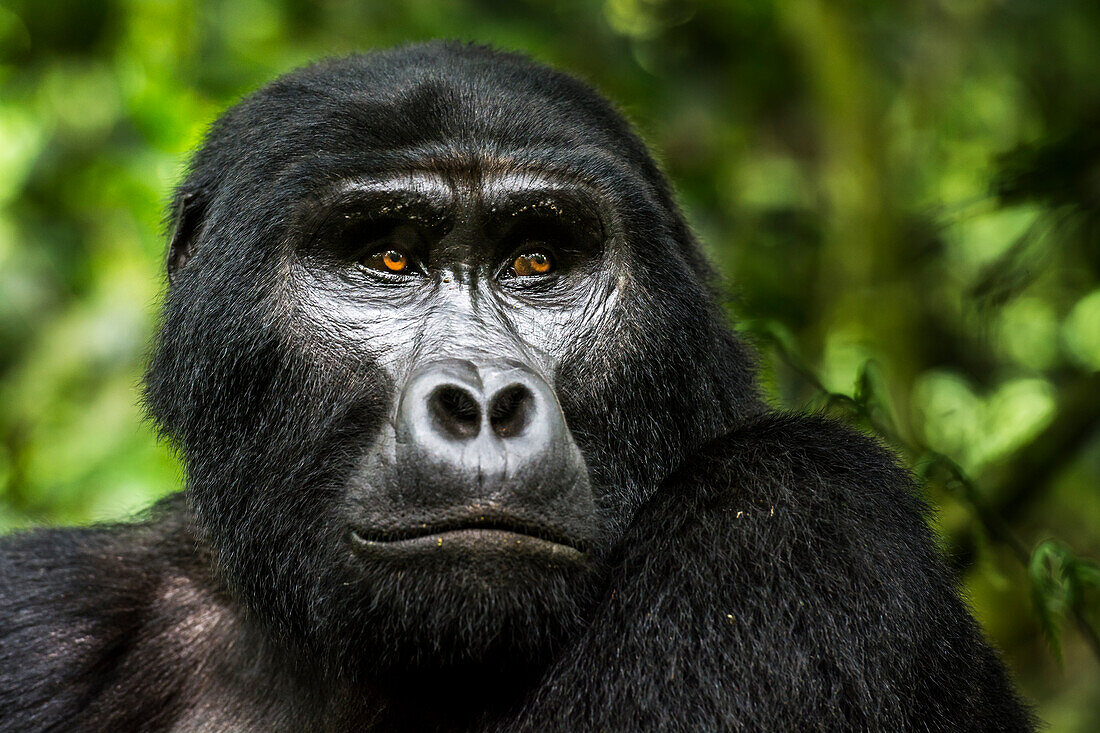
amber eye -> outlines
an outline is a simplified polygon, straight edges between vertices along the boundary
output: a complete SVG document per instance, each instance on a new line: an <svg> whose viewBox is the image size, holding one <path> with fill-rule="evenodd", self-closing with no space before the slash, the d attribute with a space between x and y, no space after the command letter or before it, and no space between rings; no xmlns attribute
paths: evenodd
<svg viewBox="0 0 1100 733"><path fill-rule="evenodd" d="M519 255L513 262L513 268L516 275L521 277L547 274L552 268L552 264L549 255L544 252L538 251L533 251L528 253Z"/></svg>
<svg viewBox="0 0 1100 733"><path fill-rule="evenodd" d="M405 272L408 268L408 257L402 252L395 250L387 250L373 253L366 258L364 264L374 269L383 270L396 273L400 273Z"/></svg>

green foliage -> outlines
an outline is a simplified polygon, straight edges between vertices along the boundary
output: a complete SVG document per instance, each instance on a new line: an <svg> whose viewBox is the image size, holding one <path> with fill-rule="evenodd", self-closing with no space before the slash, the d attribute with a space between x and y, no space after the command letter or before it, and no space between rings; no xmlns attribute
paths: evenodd
<svg viewBox="0 0 1100 733"><path fill-rule="evenodd" d="M479 0L376 2L337 0L0 0L0 528L121 518L180 486L181 466L142 420L137 386L163 283L163 204L206 125L230 102L273 76L319 57L434 37L462 38L518 49L579 74L618 100L659 154L704 245L733 287L728 307L739 326L762 347L765 383L776 406L829 410L896 445L926 481L940 537L983 623L1054 730L1100 730L1097 566L1084 558L1100 556L1100 104L1100 5L1093 0L933 0L917 3L804 0Z"/></svg>
<svg viewBox="0 0 1100 733"><path fill-rule="evenodd" d="M1100 588L1100 565L1077 557L1061 543L1050 539L1039 544L1031 554L1029 568L1033 599L1042 630L1056 658L1062 662L1059 621L1069 613L1077 614L1079 618L1087 613L1086 592ZM1091 631L1094 645L1097 638L1096 631Z"/></svg>

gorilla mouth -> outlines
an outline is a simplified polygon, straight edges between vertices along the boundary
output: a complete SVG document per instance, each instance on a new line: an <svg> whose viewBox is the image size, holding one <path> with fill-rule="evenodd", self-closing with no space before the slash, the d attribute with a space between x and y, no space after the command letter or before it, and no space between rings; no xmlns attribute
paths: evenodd
<svg viewBox="0 0 1100 733"><path fill-rule="evenodd" d="M557 529L540 524L509 518L480 516L476 518L423 524L415 526L380 530L353 529L351 533L352 540L361 547L392 548L444 547L457 544L470 547L540 550L582 557L587 554L587 544Z"/></svg>

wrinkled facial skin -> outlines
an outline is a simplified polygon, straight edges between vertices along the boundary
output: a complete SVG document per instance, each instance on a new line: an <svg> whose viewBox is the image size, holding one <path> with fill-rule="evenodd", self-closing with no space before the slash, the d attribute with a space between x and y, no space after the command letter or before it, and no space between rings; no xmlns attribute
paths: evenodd
<svg viewBox="0 0 1100 733"><path fill-rule="evenodd" d="M451 179L427 169L395 176L342 181L311 203L295 230L304 236L290 243L286 300L294 314L295 346L308 359L336 344L341 352L326 355L331 361L369 363L395 391L382 421L347 476L343 505L352 555L350 573L367 594L396 574L427 577L442 590L422 599L460 610L428 658L462 657L505 631L517 618L539 627L580 615L575 603L591 573L598 535L596 507L586 464L562 414L554 387L564 361L597 338L615 301L616 279L598 198L577 184L535 171ZM515 261L536 252L550 263L545 274L517 272ZM476 638L462 639L462 630L480 616ZM392 656L416 659L424 650L410 646ZM461 639L461 649L447 652L448 639ZM498 607L514 593L516 607ZM510 392L526 405L508 405ZM422 600L404 598L402 608Z"/></svg>
<svg viewBox="0 0 1100 733"><path fill-rule="evenodd" d="M362 536L407 535L411 529L456 521L460 526L487 517L498 523L510 520L561 538L583 553L594 539L594 509L586 465L567 427L554 389L557 372L579 343L592 342L615 298L615 272L605 264L606 235L595 199L574 184L530 175L503 175L468 185L425 172L387 179L346 182L308 214L307 235L291 267L291 293L302 343L340 344L342 350L374 365L397 390L388 421L381 427L361 469L351 479ZM514 262L533 253L545 263L545 273L517 272Z"/></svg>
<svg viewBox="0 0 1100 733"><path fill-rule="evenodd" d="M526 666L546 659L580 629L606 582L616 540L642 502L693 447L758 407L748 359L712 300L707 269L651 158L620 117L597 94L570 78L516 57L468 47L437 44L322 64L292 74L251 96L216 123L177 194L164 321L145 384L149 410L183 452L195 527L214 553L222 580L257 622L326 671L356 677L469 665Z"/></svg>

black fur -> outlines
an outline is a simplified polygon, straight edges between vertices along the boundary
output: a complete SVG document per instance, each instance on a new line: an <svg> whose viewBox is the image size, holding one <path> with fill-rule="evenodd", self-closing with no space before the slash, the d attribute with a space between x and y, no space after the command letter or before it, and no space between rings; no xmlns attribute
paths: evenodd
<svg viewBox="0 0 1100 733"><path fill-rule="evenodd" d="M758 397L751 356L728 327L713 292L713 277L650 155L619 114L586 85L517 56L457 44L428 44L322 63L288 75L242 101L215 124L176 195L164 322L146 381L149 410L187 460L187 488L130 525L25 532L0 542L0 730L84 730L613 730L1031 730L1034 723L962 601L926 527L925 509L908 474L876 443L824 418L770 413ZM588 469L598 530L583 572L548 563L505 561L443 568L359 561L347 550L345 525L371 506L374 448L403 378L335 305L344 290L311 281L312 212L333 184L371 174L425 169L475 187L504 173L548 172L598 197L607 242L578 269L580 283L606 283L605 299L586 309L569 302L543 319L551 330L556 313L574 313L560 340L535 344L524 332L488 329L473 336L482 352L519 346L544 368ZM418 336L409 361L434 347ZM539 307L533 294L517 315Z"/></svg>

